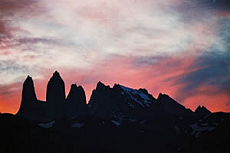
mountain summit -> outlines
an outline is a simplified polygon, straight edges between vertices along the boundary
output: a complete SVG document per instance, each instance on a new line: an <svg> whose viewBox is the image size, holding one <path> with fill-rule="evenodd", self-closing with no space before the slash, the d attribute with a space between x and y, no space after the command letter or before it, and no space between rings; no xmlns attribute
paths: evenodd
<svg viewBox="0 0 230 153"><path fill-rule="evenodd" d="M61 77L59 73L56 71L55 71L49 81L47 87L46 97L46 101L48 104L50 117L52 118L59 119L63 119L65 116L66 115L64 111L65 104L65 87L64 82Z"/></svg>
<svg viewBox="0 0 230 153"><path fill-rule="evenodd" d="M35 94L34 84L32 79L33 78L28 75L26 79L23 84L22 95L21 105L19 110L18 114L23 115L28 114L26 115L31 115L32 112L35 104L37 101L36 92Z"/></svg>
<svg viewBox="0 0 230 153"><path fill-rule="evenodd" d="M180 104L172 98L166 94L164 94L160 93L157 99L157 100L162 107L164 111L170 114L176 115L178 116L182 116L193 113L190 109L186 109L183 105Z"/></svg>
<svg viewBox="0 0 230 153"><path fill-rule="evenodd" d="M66 113L68 118L72 118L79 117L86 115L87 111L87 109L86 98L84 88L83 90L82 86L77 86L76 84L72 84L71 87L70 91L66 99Z"/></svg>

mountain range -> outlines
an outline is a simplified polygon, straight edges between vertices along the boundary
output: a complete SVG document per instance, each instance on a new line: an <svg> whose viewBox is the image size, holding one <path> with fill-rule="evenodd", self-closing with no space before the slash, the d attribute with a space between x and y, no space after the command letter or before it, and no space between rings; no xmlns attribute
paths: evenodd
<svg viewBox="0 0 230 153"><path fill-rule="evenodd" d="M160 93L156 99L145 89L134 89L115 83L113 87L107 86L101 82L98 82L96 87L93 91L88 104L86 102L86 96L83 87L73 83L67 97L65 93L65 84L57 70L50 79L47 86L46 97L46 101L42 101L37 98L33 81L29 75L23 84L21 103L19 110L16 115L10 114L0 114L0 134L2 137L0 143L0 153L18 152L64 152L128 152L170 152L174 153L185 152L192 152L229 153L229 113L219 112L213 113L203 106L198 106L194 112L182 105L166 94Z"/></svg>

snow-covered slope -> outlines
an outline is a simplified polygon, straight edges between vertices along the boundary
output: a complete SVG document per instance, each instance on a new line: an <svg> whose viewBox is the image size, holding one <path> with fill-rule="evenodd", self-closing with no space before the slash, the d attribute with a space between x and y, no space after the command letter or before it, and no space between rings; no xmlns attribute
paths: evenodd
<svg viewBox="0 0 230 153"><path fill-rule="evenodd" d="M93 92L89 102L89 108L92 116L96 116L102 118L107 118L119 120L123 119L138 118L142 118L148 116L152 116L155 111L153 111L157 109L157 102L155 98L146 91L148 90L142 89L133 89L122 85L116 84L112 87L104 85L102 82L98 82L96 89Z"/></svg>
<svg viewBox="0 0 230 153"><path fill-rule="evenodd" d="M117 85L124 91L120 92L124 95L128 95L131 99L139 104L143 107L150 107L153 102L155 101L152 96L148 94L146 90L142 89L136 90L138 89L134 89L127 87L126 87L122 85Z"/></svg>

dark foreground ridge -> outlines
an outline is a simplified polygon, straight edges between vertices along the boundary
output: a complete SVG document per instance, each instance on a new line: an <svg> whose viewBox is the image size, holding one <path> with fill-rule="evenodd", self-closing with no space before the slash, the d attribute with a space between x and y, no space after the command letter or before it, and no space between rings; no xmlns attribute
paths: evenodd
<svg viewBox="0 0 230 153"><path fill-rule="evenodd" d="M83 87L73 84L68 95L65 95L65 84L57 70L48 82L46 96L46 101L38 100L36 95L33 80L29 75L23 84L22 99L20 109L16 115L10 114L0 114L0 153L75 153L79 152L84 153L98 152L103 153L109 152L114 153L126 152L135 153L187 153L229 153L229 113L218 112L213 113L203 106L198 106L194 112L180 104L168 95L160 93L156 99L145 89L133 89L117 84L112 87L104 85L102 82L98 82L96 89L94 89L88 104L86 104L86 97Z"/></svg>

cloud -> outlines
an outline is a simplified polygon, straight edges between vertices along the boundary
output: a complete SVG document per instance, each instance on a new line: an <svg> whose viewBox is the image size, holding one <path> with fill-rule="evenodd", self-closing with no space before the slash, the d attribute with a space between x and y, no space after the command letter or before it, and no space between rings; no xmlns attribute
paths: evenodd
<svg viewBox="0 0 230 153"><path fill-rule="evenodd" d="M16 0L0 0L0 7L0 78L2 78L2 84L10 84L22 79L28 74L33 75L35 80L39 80L40 84L38 88L38 92L44 100L44 91L46 80L54 70L58 70L62 72L68 85L76 81L87 87L87 95L89 96L97 81L101 80L108 84L121 83L136 88L141 87L145 87L151 91L155 96L160 92L165 92L176 97L184 97L176 94L180 91L188 91L195 94L202 89L208 89L206 84L212 84L212 90L208 91L210 93L217 90L219 93L225 89L224 85L227 80L223 75L227 75L225 71L230 63L225 63L230 46L228 45L229 39L229 9L223 6L228 2L224 0L211 1L207 0L201 2L196 0L189 1L185 0L127 0L119 1L113 0L109 1L101 0L96 0L88 2L83 0L54 0L50 1L42 0L21 0L20 3ZM217 79L223 80L220 82L215 80ZM186 98L181 98L183 102ZM190 104L187 101L183 103Z"/></svg>
<svg viewBox="0 0 230 153"><path fill-rule="evenodd" d="M11 84L3 84L5 85L1 84L0 85L0 96L11 96L15 94L15 91L20 90L21 90L21 87L22 83L20 82L15 82Z"/></svg>
<svg viewBox="0 0 230 153"><path fill-rule="evenodd" d="M206 0L202 1L196 0L196 3L195 4L201 7L204 7L208 9L215 9L224 10L228 10L229 12L230 8L230 4L229 0Z"/></svg>
<svg viewBox="0 0 230 153"><path fill-rule="evenodd" d="M156 97L161 92L168 94L177 100L177 101L182 103L187 107L194 109L199 105L207 105L210 110L215 111L221 110L226 111L229 109L227 108L229 96L224 89L219 91L218 86L223 87L218 81L217 84L211 84L209 80L214 81L220 79L222 75L211 76L202 74L204 69L213 67L215 64L222 66L218 61L223 59L214 55L211 57L201 56L194 57L190 56L164 57L146 57L130 56L112 55L106 58L102 61L98 62L91 68L86 69L65 67L58 69L66 85L66 93L68 94L71 84L76 83L83 86L86 91L88 101L92 91L96 86L97 81L101 81L112 86L115 83L119 83L134 88L145 88ZM36 91L39 99L45 100L45 91L47 83L52 74L55 69L43 69L41 73L43 74L43 78L34 78ZM195 84L197 83L194 77L197 77L203 75L201 83ZM9 91L7 86L1 87L3 93L8 93L3 90ZM187 91L188 86L192 86L193 90L192 94L188 95L191 93L189 89ZM214 100L218 99L218 96L224 97L219 100L218 105ZM210 60L215 62L210 64ZM216 73L221 73L224 71L220 71ZM21 82L25 78L21 78ZM15 104L19 104L19 100L18 102Z"/></svg>
<svg viewBox="0 0 230 153"><path fill-rule="evenodd" d="M214 53L212 54L205 55L203 56L198 58L192 66L193 67L199 67L201 68L196 71L194 71L186 75L180 76L177 81L176 83L184 83L187 85L179 91L182 93L186 93L188 95L186 96L193 94L191 93L196 93L196 89L204 85L211 85L216 87L219 93L220 92L227 92L229 89L228 84L230 83L229 74L229 56L227 53L223 54Z"/></svg>
<svg viewBox="0 0 230 153"><path fill-rule="evenodd" d="M164 56L179 54L185 52L195 53L202 52L216 40L216 33L215 28L217 24L217 19L211 15L205 14L205 18L209 20L201 20L196 16L197 21L186 23L178 11L174 7L177 5L182 6L181 2L175 0L171 1L135 1L131 2L126 0L118 3L117 1L106 2L103 0L96 0L93 4L81 1L70 1L57 0L49 2L45 1L33 1L25 0L17 7L13 7L20 4L14 4L7 10L21 8L15 12L22 12L9 19L15 21L10 23L10 26L16 27L11 38L4 41L4 46L14 50L20 50L32 54L38 54L41 61L35 60L37 65L42 68L47 67L42 64L48 62L51 67L63 67L64 64L67 67L74 65L74 59L77 59L82 67L89 67L108 56L112 54L116 54L124 56L131 54L135 56L157 56L166 55ZM33 12L31 16L27 15L30 8L34 8ZM12 54L22 54L18 51L16 51ZM27 3L29 3L29 9L25 8ZM55 60L60 62L56 63L49 60ZM11 3L16 3L16 1L11 1ZM19 58L24 58L19 55Z"/></svg>
<svg viewBox="0 0 230 153"><path fill-rule="evenodd" d="M21 90L22 83L20 82L13 82L15 83L7 84L0 84L0 112L16 113L17 109L18 110L20 102Z"/></svg>
<svg viewBox="0 0 230 153"><path fill-rule="evenodd" d="M34 6L36 2L35 0L20 0L20 2L19 2L16 0L1 0L0 3L0 13L1 11L0 17L1 33L4 32L8 31L6 30L8 26L11 21L13 22L12 19L13 16L19 16L23 14L23 16L27 16L29 15L28 12L30 12L30 15L33 15L33 12L36 12L34 11L39 9L38 8L34 9L35 8ZM6 29L5 30L1 30L4 29Z"/></svg>

